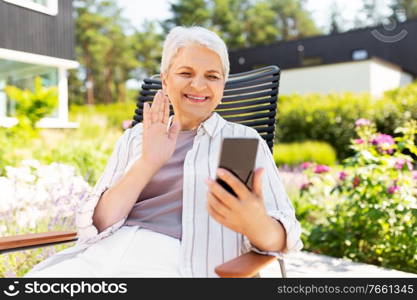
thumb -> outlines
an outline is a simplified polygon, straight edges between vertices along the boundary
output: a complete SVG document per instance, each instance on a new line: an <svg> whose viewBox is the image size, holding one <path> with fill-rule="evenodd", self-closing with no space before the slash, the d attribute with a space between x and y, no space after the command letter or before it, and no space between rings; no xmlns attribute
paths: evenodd
<svg viewBox="0 0 417 300"><path fill-rule="evenodd" d="M180 130L180 124L178 122L174 121L171 125L169 129L168 135L169 133L169 139L176 139Z"/></svg>
<svg viewBox="0 0 417 300"><path fill-rule="evenodd" d="M252 182L253 191L257 196L261 198L263 197L262 186L262 177L264 172L264 168L259 168L254 171L254 173L255 173L253 177Z"/></svg>

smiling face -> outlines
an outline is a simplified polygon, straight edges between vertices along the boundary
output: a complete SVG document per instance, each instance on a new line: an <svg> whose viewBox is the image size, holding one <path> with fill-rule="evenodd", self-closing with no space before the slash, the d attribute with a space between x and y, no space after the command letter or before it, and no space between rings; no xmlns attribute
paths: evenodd
<svg viewBox="0 0 417 300"><path fill-rule="evenodd" d="M163 89L168 96L175 112L175 119L181 123L181 130L189 130L197 128L200 123L208 118L222 99L224 87L224 78L223 69L220 58L215 52L201 45L196 44L192 44L179 49L177 55L172 59L171 64L166 74L161 74Z"/></svg>

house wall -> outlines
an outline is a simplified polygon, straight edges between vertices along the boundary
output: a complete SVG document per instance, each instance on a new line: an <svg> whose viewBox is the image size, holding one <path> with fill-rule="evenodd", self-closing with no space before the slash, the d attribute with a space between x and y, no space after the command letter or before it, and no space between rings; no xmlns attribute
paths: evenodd
<svg viewBox="0 0 417 300"><path fill-rule="evenodd" d="M0 1L0 48L14 50L70 60L75 60L74 39L74 22L72 14L73 10L72 5L72 0L58 0L58 14L55 16L32 10L1 0Z"/></svg>
<svg viewBox="0 0 417 300"><path fill-rule="evenodd" d="M403 86L412 82L414 78L409 74L405 73L398 69L394 69L386 65L377 63L373 61L370 66L371 70L370 85L370 90L371 94L377 96L381 96L383 93L385 91Z"/></svg>
<svg viewBox="0 0 417 300"><path fill-rule="evenodd" d="M368 92L375 96L380 96L384 91L405 85L412 81L412 76L402 71L398 68L387 65L377 60L372 60L359 61L326 65L285 70L281 70L280 90L280 94L288 94L297 93L302 94L314 92L320 93L341 92Z"/></svg>

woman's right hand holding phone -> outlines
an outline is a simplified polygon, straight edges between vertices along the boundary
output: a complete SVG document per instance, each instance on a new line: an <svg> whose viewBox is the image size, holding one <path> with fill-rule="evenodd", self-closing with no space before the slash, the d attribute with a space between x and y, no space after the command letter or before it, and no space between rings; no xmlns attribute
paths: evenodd
<svg viewBox="0 0 417 300"><path fill-rule="evenodd" d="M144 102L143 119L143 130L142 153L142 159L153 168L159 169L170 159L174 152L180 126L180 125L174 121L168 130L167 129L169 117L169 99L160 89L155 95L151 108L149 103Z"/></svg>

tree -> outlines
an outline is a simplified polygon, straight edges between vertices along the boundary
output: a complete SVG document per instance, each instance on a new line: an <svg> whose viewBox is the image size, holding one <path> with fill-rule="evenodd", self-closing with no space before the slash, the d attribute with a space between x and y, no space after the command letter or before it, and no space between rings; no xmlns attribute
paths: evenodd
<svg viewBox="0 0 417 300"><path fill-rule="evenodd" d="M330 11L330 32L331 34L343 32L341 23L342 25L343 23L342 16L340 12L340 9L336 2L334 2L331 4Z"/></svg>
<svg viewBox="0 0 417 300"><path fill-rule="evenodd" d="M114 0L88 0L84 1L74 0L75 12L75 31L77 59L81 65L79 72L71 72L69 79L71 84L74 84L78 88L69 90L70 94L70 99L80 99L80 95L86 96L86 104L94 104L98 102L108 103L118 101L125 101L126 97L125 84L131 73L139 65L132 47L133 39L125 34L125 30L130 27L130 23L121 17L121 9L116 5ZM85 87L85 91L80 86L80 80Z"/></svg>
<svg viewBox="0 0 417 300"><path fill-rule="evenodd" d="M294 39L312 35L319 33L308 11L303 8L304 4L304 0L264 0L260 1L242 0L214 0L210 1L206 0L179 0L175 3L171 4L171 11L174 17L162 23L165 32L168 32L172 27L182 25L200 25L208 28L218 33L225 41L229 48L235 48L269 44L276 41Z"/></svg>
<svg viewBox="0 0 417 300"><path fill-rule="evenodd" d="M391 6L390 6L392 10L392 15L395 19L399 21L403 21L414 18L417 18L417 0L393 0Z"/></svg>
<svg viewBox="0 0 417 300"><path fill-rule="evenodd" d="M270 7L267 2L258 2L247 10L246 15L246 21L247 43L250 45L257 45L268 44L274 42L280 34L280 29L276 23L276 14Z"/></svg>
<svg viewBox="0 0 417 300"><path fill-rule="evenodd" d="M163 34L157 32L157 23L153 22L145 21L141 27L144 28L140 31L136 30L132 37L132 49L136 58L138 61L139 67L134 71L135 77L139 80L152 75L159 73L160 61L161 61L162 53Z"/></svg>
<svg viewBox="0 0 417 300"><path fill-rule="evenodd" d="M281 29L281 40L287 40L298 39L304 37L314 35L319 33L317 28L308 11L302 8L305 4L303 0L269 0L272 10L277 13L277 24L279 24Z"/></svg>
<svg viewBox="0 0 417 300"><path fill-rule="evenodd" d="M385 21L387 16L385 16L382 12L382 2L378 0L364 0L363 5L363 10L365 14L366 22L365 22L367 26L375 26L379 25Z"/></svg>

